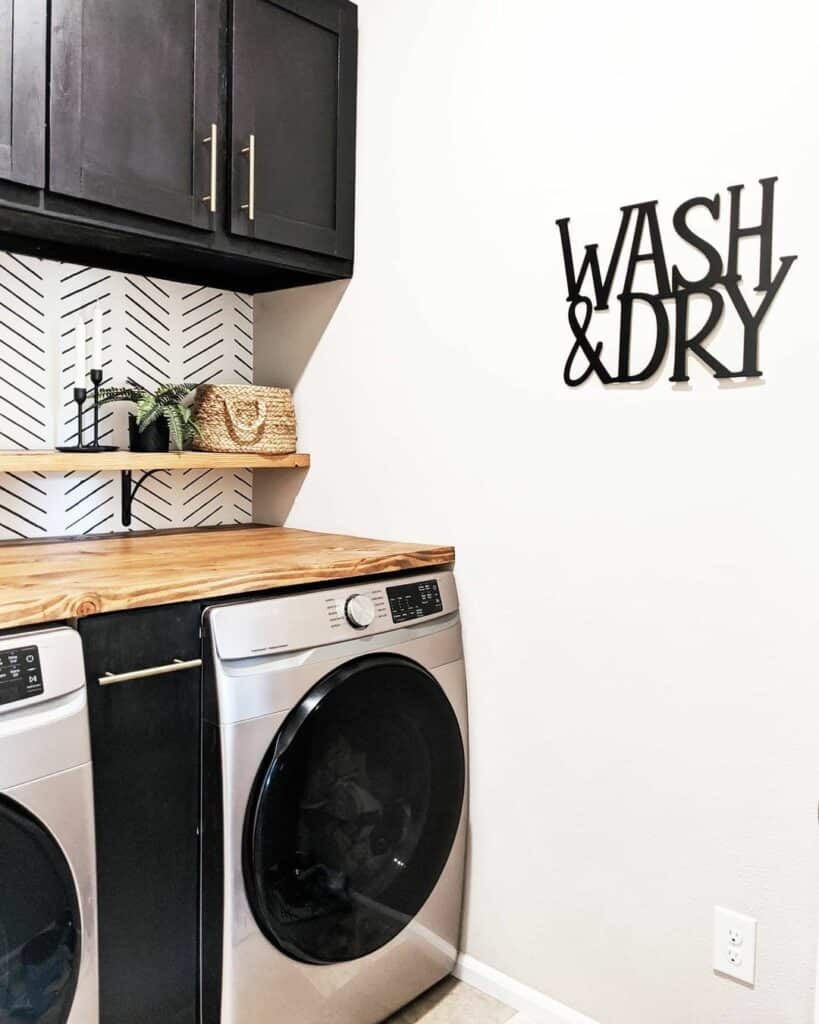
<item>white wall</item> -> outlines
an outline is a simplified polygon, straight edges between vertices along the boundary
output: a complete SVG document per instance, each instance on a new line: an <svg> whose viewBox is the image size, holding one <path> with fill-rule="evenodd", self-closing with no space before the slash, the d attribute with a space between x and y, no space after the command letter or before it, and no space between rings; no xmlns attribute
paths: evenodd
<svg viewBox="0 0 819 1024"><path fill-rule="evenodd" d="M303 446L315 457L287 521L302 527L456 544L469 662L472 744L472 853L464 947L473 956L606 1024L806 1024L813 1019L817 927L819 923L817 581L819 577L817 475L817 133L814 36L810 4L693 0L672 9L646 0L584 4L535 0L361 0L361 42L358 259L354 282L265 297L257 303L258 377L265 382L296 383ZM764 326L761 385L721 387L695 364L690 391L672 389L669 366L650 387L605 391L598 383L570 392L561 380L570 342L556 218L570 215L577 240L612 245L622 204L658 198L669 257L701 269L671 232L671 214L680 201L745 183L749 216L759 207L759 177L778 175L774 256L800 255ZM754 990L712 974L711 911L717 902L760 920L759 980ZM273 516L281 482L258 486L258 513ZM599 338L615 340L615 321L594 320ZM714 351L736 336L728 316ZM715 238L727 233L727 204Z"/></svg>

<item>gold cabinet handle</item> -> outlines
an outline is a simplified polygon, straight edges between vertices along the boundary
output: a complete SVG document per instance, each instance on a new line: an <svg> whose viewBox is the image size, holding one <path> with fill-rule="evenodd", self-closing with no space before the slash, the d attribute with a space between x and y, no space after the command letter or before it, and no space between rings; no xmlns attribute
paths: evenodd
<svg viewBox="0 0 819 1024"><path fill-rule="evenodd" d="M203 140L204 144L210 143L210 176L209 183L210 191L208 195L202 197L202 201L209 204L209 210L212 214L217 212L217 181L218 139L218 129L216 123L212 123L210 127L210 135Z"/></svg>
<svg viewBox="0 0 819 1024"><path fill-rule="evenodd" d="M118 674L107 672L98 679L99 685L104 686L135 680L171 674L184 671L202 666L202 659L183 661L179 659L175 660L170 664Z"/></svg>
<svg viewBox="0 0 819 1024"><path fill-rule="evenodd" d="M249 173L248 202L241 205L241 209L248 211L248 218L251 222L255 220L255 183L256 153L255 134L250 134L249 139L248 146L242 149L242 154L247 154L249 163Z"/></svg>

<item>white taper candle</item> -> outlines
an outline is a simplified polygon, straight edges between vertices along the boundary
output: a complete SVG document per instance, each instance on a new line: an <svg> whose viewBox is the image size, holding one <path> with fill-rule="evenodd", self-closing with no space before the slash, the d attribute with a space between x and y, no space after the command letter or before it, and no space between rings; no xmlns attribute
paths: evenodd
<svg viewBox="0 0 819 1024"><path fill-rule="evenodd" d="M98 304L95 307L93 317L93 343L91 365L92 370L103 370L103 314Z"/></svg>
<svg viewBox="0 0 819 1024"><path fill-rule="evenodd" d="M78 317L75 329L75 388L86 388L86 334L84 322L81 317Z"/></svg>

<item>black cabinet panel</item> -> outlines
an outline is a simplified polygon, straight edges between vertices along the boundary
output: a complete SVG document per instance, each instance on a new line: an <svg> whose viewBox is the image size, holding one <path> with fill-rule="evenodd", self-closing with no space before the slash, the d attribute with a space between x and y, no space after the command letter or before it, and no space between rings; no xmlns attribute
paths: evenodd
<svg viewBox="0 0 819 1024"><path fill-rule="evenodd" d="M353 248L357 18L356 7L342 0L234 0L234 47L232 81L232 188L231 226L236 234L351 259Z"/></svg>
<svg viewBox="0 0 819 1024"><path fill-rule="evenodd" d="M45 133L46 59L46 0L0 0L0 178L27 185L42 187L45 182Z"/></svg>
<svg viewBox="0 0 819 1024"><path fill-rule="evenodd" d="M159 218L203 228L213 227L209 204L202 199L210 192L211 123L219 121L219 91L223 44L219 40L219 0L154 0L142 4L127 0L53 0L52 28L50 190Z"/></svg>
<svg viewBox="0 0 819 1024"><path fill-rule="evenodd" d="M184 604L97 616L79 621L86 661L94 770L98 868L101 1020L106 1024L143 1024L155 1020L172 1024L197 1024L199 823L200 678L198 669L101 686L97 680L107 672L120 673L199 658L199 604Z"/></svg>
<svg viewBox="0 0 819 1024"><path fill-rule="evenodd" d="M47 195L44 204L38 204L37 193L30 202L30 190L0 182L0 232L3 249L43 258L231 290L258 293L351 277L353 262L238 237L181 228L168 222L133 225L131 215L75 200Z"/></svg>

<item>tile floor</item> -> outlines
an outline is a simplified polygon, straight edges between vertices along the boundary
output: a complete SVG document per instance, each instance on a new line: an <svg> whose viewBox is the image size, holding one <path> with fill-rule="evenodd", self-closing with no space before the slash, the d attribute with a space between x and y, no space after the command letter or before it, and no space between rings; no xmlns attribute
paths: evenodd
<svg viewBox="0 0 819 1024"><path fill-rule="evenodd" d="M523 1024L525 1018L504 1004L453 978L448 978L392 1017L383 1024L511 1024Z"/></svg>

